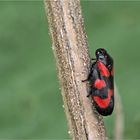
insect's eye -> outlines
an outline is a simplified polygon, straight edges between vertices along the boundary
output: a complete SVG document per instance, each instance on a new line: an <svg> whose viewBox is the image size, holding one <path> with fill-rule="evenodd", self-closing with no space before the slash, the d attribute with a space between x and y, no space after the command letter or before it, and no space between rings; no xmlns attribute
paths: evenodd
<svg viewBox="0 0 140 140"><path fill-rule="evenodd" d="M100 55L99 58L103 60L104 59L104 55Z"/></svg>

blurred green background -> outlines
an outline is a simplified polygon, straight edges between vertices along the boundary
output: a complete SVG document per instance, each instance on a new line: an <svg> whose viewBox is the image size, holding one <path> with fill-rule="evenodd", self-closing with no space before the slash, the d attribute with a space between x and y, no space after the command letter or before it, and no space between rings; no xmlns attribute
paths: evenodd
<svg viewBox="0 0 140 140"><path fill-rule="evenodd" d="M59 88L55 64L55 62L51 48L51 43L48 31L47 19L45 15L44 6L42 1L10 1L0 1L0 139L14 139L18 138L39 139L43 138L46 139L64 139L69 138L66 120L63 108L62 107L63 104ZM97 48L102 47L106 48L113 57L115 62L115 78L122 100L125 117L125 123L124 138L134 139L135 138L140 138L140 109L139 111L140 103L140 81L139 83L140 75L140 29L140 2L126 2L92 1L82 1L81 3L89 45L91 55L94 57L94 53ZM105 120L108 136L113 139L114 115L110 117L106 117Z"/></svg>

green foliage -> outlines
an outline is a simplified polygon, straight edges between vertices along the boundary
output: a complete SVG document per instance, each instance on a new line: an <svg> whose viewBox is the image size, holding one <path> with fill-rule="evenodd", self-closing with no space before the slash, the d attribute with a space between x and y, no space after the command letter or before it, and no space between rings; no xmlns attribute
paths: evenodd
<svg viewBox="0 0 140 140"><path fill-rule="evenodd" d="M63 108L62 107L63 104L59 88L56 72L55 62L51 48L51 44L47 24L43 2L27 1L14 2L6 1L8 2L1 1L0 6L0 81L0 138L14 139L17 138L49 138L60 139L69 138L66 120ZM111 53L115 61L115 77L122 99L124 107L125 121L125 138L140 138L139 130L140 122L139 99L140 98L138 85L140 77L139 72L140 67L139 62L140 57L139 55L140 47L139 49L140 23L140 19L139 15L140 9L140 2L114 2L82 1L82 10L86 27L86 31L88 35L88 39L91 56L94 56L95 48L104 47ZM112 117L105 118L109 137L113 138L113 128L114 126Z"/></svg>

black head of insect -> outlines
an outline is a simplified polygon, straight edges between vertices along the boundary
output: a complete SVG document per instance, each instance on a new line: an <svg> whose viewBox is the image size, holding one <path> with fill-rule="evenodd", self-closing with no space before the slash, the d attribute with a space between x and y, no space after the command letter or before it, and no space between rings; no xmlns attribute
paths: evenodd
<svg viewBox="0 0 140 140"><path fill-rule="evenodd" d="M113 63L113 59L111 57L107 52L105 49L101 48L99 48L98 50L97 48L95 55L96 53L96 59L97 61L101 61L104 65L108 67L109 70L113 69L112 68Z"/></svg>

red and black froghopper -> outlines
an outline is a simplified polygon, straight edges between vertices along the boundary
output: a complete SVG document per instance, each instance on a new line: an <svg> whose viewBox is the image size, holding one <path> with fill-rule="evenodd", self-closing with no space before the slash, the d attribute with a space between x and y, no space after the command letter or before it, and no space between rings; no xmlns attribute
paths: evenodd
<svg viewBox="0 0 140 140"><path fill-rule="evenodd" d="M92 99L94 104L95 104L95 107L99 113L100 114L104 116L111 115L113 111L114 107L114 74L113 61L112 57L108 54L106 50L102 48L98 48L100 49L97 49L95 55L96 53L96 59L92 59L96 61L92 63L90 70L90 72L87 79L83 81L89 81L90 87L89 95L87 96L91 96Z"/></svg>

